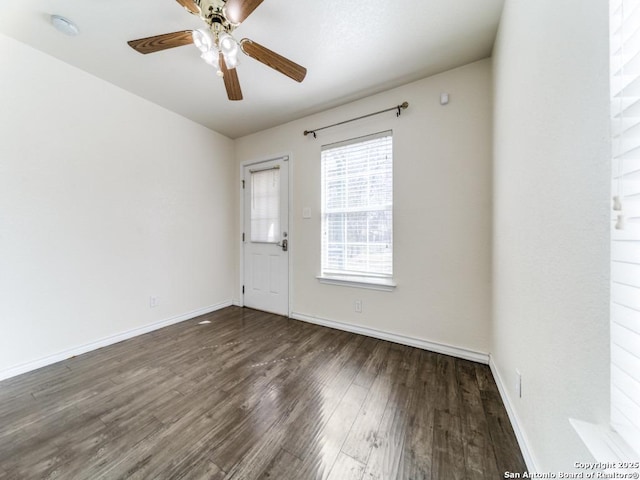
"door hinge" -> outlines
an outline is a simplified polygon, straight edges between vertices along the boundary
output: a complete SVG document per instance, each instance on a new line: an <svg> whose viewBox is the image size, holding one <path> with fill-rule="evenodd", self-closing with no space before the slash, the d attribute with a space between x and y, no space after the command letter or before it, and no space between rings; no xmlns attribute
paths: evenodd
<svg viewBox="0 0 640 480"><path fill-rule="evenodd" d="M244 243L245 239L245 234L243 231L242 236L242 240Z"/></svg>
<svg viewBox="0 0 640 480"><path fill-rule="evenodd" d="M245 180L240 181L242 182L242 188L245 189Z"/></svg>
<svg viewBox="0 0 640 480"><path fill-rule="evenodd" d="M242 289L242 294L246 293L245 292L245 287L243 284Z"/></svg>

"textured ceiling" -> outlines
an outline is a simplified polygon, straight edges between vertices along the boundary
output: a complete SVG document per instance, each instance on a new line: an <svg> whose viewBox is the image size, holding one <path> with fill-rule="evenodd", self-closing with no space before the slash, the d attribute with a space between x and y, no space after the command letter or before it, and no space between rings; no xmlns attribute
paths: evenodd
<svg viewBox="0 0 640 480"><path fill-rule="evenodd" d="M146 55L139 54L127 45L128 40L205 26L199 18L188 13L174 0L4 0L0 3L0 32L16 39L227 136L234 138L265 129L489 56L491 52L504 0L369 0L365 1L311 0L265 0L233 34L238 39L248 37L306 67L309 73L303 83L299 84L243 54L237 70L245 99L237 103L227 100L223 82L199 57L199 51L191 45ZM68 37L55 30L48 21L51 13L72 19L80 29L80 36Z"/></svg>

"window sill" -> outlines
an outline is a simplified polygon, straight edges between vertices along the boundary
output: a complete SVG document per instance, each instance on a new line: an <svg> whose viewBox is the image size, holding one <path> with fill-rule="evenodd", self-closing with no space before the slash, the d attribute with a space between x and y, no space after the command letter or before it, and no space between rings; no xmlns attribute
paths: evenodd
<svg viewBox="0 0 640 480"><path fill-rule="evenodd" d="M397 286L394 280L389 278L379 278L355 276L325 275L316 276L320 283L358 288L369 289L381 291L393 291Z"/></svg>
<svg viewBox="0 0 640 480"><path fill-rule="evenodd" d="M598 462L604 463L613 462L634 462L638 461L638 456L624 440L614 431L609 426L603 425L599 425L571 418L569 421L587 448ZM638 470L632 470L634 473Z"/></svg>

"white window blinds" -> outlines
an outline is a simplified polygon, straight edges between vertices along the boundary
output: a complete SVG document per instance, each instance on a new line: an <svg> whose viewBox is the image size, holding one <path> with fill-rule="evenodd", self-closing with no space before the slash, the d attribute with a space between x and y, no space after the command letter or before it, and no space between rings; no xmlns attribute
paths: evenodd
<svg viewBox="0 0 640 480"><path fill-rule="evenodd" d="M393 272L393 251L392 247L393 229L392 133L388 131L382 133L322 147L321 161L322 209L322 274L391 277Z"/></svg>
<svg viewBox="0 0 640 480"><path fill-rule="evenodd" d="M611 414L612 426L636 452L640 454L640 3L636 0L611 0L611 74L613 202L611 249Z"/></svg>
<svg viewBox="0 0 640 480"><path fill-rule="evenodd" d="M251 233L250 237L252 242L275 243L280 240L280 171L277 167L264 170L251 171Z"/></svg>

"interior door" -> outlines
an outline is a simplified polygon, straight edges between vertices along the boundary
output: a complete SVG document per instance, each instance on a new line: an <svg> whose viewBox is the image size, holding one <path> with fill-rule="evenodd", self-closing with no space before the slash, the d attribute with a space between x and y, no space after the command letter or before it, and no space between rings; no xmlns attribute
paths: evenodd
<svg viewBox="0 0 640 480"><path fill-rule="evenodd" d="M248 165L243 168L244 202L243 222L244 306L284 315L289 315L289 283L288 188L288 157L284 157L267 161Z"/></svg>

